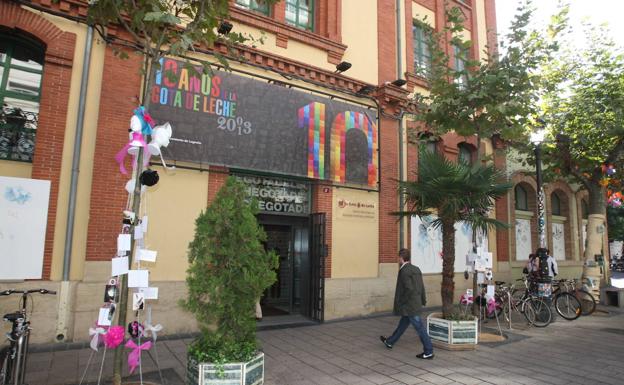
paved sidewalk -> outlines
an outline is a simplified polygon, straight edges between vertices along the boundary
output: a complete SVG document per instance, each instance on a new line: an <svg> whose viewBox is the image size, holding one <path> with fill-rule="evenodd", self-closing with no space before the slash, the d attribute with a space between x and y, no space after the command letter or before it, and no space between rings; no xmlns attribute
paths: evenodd
<svg viewBox="0 0 624 385"><path fill-rule="evenodd" d="M378 340L380 334L390 334L396 325L397 317L387 316L340 322L331 322L320 325L286 329L260 331L259 335L266 357L266 385L393 384L619 384L624 384L624 313L614 311L609 315L584 317L572 322L560 320L543 329L513 329L507 342L494 344L480 344L477 350L472 352L450 352L437 349L435 360L422 361L414 356L423 350L413 329L409 329L392 350L387 350ZM87 349L32 353L27 376L28 385L45 385L78 384L86 366L91 350ZM152 349L152 358L157 353L161 367L169 385L180 383L185 376L186 345L191 339L165 340L158 339L157 352ZM99 354L93 356L87 376L90 382L97 378L102 357L102 349ZM148 355L143 357L143 372L151 372L149 379L157 379L156 365ZM112 375L112 352L108 352L104 366L105 375Z"/></svg>

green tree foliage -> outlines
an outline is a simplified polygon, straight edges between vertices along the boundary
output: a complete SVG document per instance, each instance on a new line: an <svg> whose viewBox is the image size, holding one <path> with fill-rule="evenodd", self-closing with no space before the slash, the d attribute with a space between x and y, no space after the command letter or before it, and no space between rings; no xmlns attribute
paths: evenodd
<svg viewBox="0 0 624 385"><path fill-rule="evenodd" d="M470 52L473 42L462 38L464 31L464 19L460 9L455 7L447 9L447 25L439 32L430 34L430 47L432 59L432 66L427 79L430 87L427 93L416 93L414 99L417 109L416 118L422 122L426 128L439 135L453 131L462 136L476 135L489 138L494 134L500 134L504 139L515 140L525 138L527 129L536 113L544 83L537 69L549 60L558 47L555 41L533 30L530 25L533 9L529 1L520 7L511 27L511 31L503 40L504 55L498 55L493 46L486 61L482 62L470 56ZM548 36L554 36L560 32L566 17L565 9L552 20ZM465 65L461 68L454 67L455 55L464 58ZM449 43L456 49L449 52L446 48Z"/></svg>
<svg viewBox="0 0 624 385"><path fill-rule="evenodd" d="M624 208L620 207L616 208L612 207L608 207L607 210L608 226L609 232L608 230L609 241L624 240Z"/></svg>
<svg viewBox="0 0 624 385"><path fill-rule="evenodd" d="M492 165L483 165L479 163L472 165L462 162L455 163L436 153L424 152L417 181L400 182L400 191L404 196L408 208L395 214L402 216L424 216L435 214L439 217L432 224L442 228L442 241L443 265L441 289L443 314L445 318L451 317L453 310L455 244L455 222L464 221L472 227L474 231L484 231L491 226L503 227L507 225L487 215L494 206L495 200L505 195L511 187L510 183L505 182L505 177Z"/></svg>
<svg viewBox="0 0 624 385"><path fill-rule="evenodd" d="M189 350L189 355L200 362L225 363L223 362L239 362L249 360L257 350L256 337L255 304L265 289L275 282L278 257L274 252L265 250L262 243L266 239L266 235L256 221L257 201L248 202L244 185L231 176L207 210L201 213L196 221L195 237L189 245L189 266L187 278L188 298L181 303L186 309L194 314L201 326L201 335L192 345Z"/></svg>
<svg viewBox="0 0 624 385"><path fill-rule="evenodd" d="M587 43L583 49L576 47L571 43L566 44L560 55L547 66L544 70L551 85L550 90L543 99L543 115L548 133L553 140L545 146L544 161L568 180L581 184L589 193L589 213L605 215L607 187L621 188L621 179L624 154L624 51L614 43L604 28L585 25ZM618 172L611 178L605 174L602 165L613 164Z"/></svg>

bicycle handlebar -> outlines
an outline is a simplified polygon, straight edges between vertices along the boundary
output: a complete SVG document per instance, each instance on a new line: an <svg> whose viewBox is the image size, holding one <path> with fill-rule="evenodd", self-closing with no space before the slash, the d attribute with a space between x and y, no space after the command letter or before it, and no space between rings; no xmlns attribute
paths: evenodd
<svg viewBox="0 0 624 385"><path fill-rule="evenodd" d="M20 290L11 289L5 290L0 292L0 296L7 296L13 294L28 294L35 293L46 294L50 294L55 295L56 291L40 288L41 289Z"/></svg>

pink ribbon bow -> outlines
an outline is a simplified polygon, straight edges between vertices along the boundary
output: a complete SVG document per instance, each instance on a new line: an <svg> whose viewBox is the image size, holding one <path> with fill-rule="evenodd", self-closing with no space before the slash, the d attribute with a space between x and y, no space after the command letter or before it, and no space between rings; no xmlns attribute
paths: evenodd
<svg viewBox="0 0 624 385"><path fill-rule="evenodd" d="M120 171L124 175L128 173L124 165L125 158L128 154L128 150L133 147L142 147L145 149L147 145L145 141L141 132L132 132L132 140L128 143L116 154L115 159L119 165ZM149 164L150 156L149 152L145 151L143 161L145 167Z"/></svg>
<svg viewBox="0 0 624 385"><path fill-rule="evenodd" d="M130 371L129 371L131 375L140 363L141 355L141 350L148 350L152 347L152 342L148 341L140 345L135 344L133 340L128 340L125 345L126 348L133 349L128 356L128 363Z"/></svg>
<svg viewBox="0 0 624 385"><path fill-rule="evenodd" d="M471 296L465 295L467 294L462 294L460 298L460 303L466 305L472 304L473 302L473 297Z"/></svg>
<svg viewBox="0 0 624 385"><path fill-rule="evenodd" d="M494 298L492 297L490 297L487 302L487 310L488 314L491 314L495 312L496 308L496 302Z"/></svg>

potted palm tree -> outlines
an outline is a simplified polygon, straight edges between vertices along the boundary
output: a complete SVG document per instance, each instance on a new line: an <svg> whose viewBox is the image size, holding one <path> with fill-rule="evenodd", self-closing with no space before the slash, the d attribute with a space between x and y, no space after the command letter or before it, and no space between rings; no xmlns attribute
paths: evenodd
<svg viewBox="0 0 624 385"><path fill-rule="evenodd" d="M465 345L470 341L474 346L477 342L477 321L473 318L464 320L454 311L453 300L455 284L454 279L455 245L455 223L462 221L470 226L473 231L485 231L490 227L506 227L507 225L487 215L493 207L495 200L505 195L512 186L493 165L477 162L471 165L462 161L453 162L436 153L425 151L421 154L417 181L401 181L399 186L406 203L406 209L397 213L401 216L418 216L422 218L433 215L437 216L431 225L442 230L442 256L443 260L441 290L442 314L433 314L428 317L428 330L435 344L442 347L441 343L448 345Z"/></svg>
<svg viewBox="0 0 624 385"><path fill-rule="evenodd" d="M266 251L262 244L266 239L266 235L256 221L257 202L247 198L245 186L231 176L211 204L196 220L195 236L189 247L189 265L187 276L188 298L182 302L182 306L195 315L200 326L201 334L189 347L187 384L262 384L264 376L264 354L258 350L256 334L255 304L265 289L271 286L276 279L275 271L278 261L276 253Z"/></svg>

